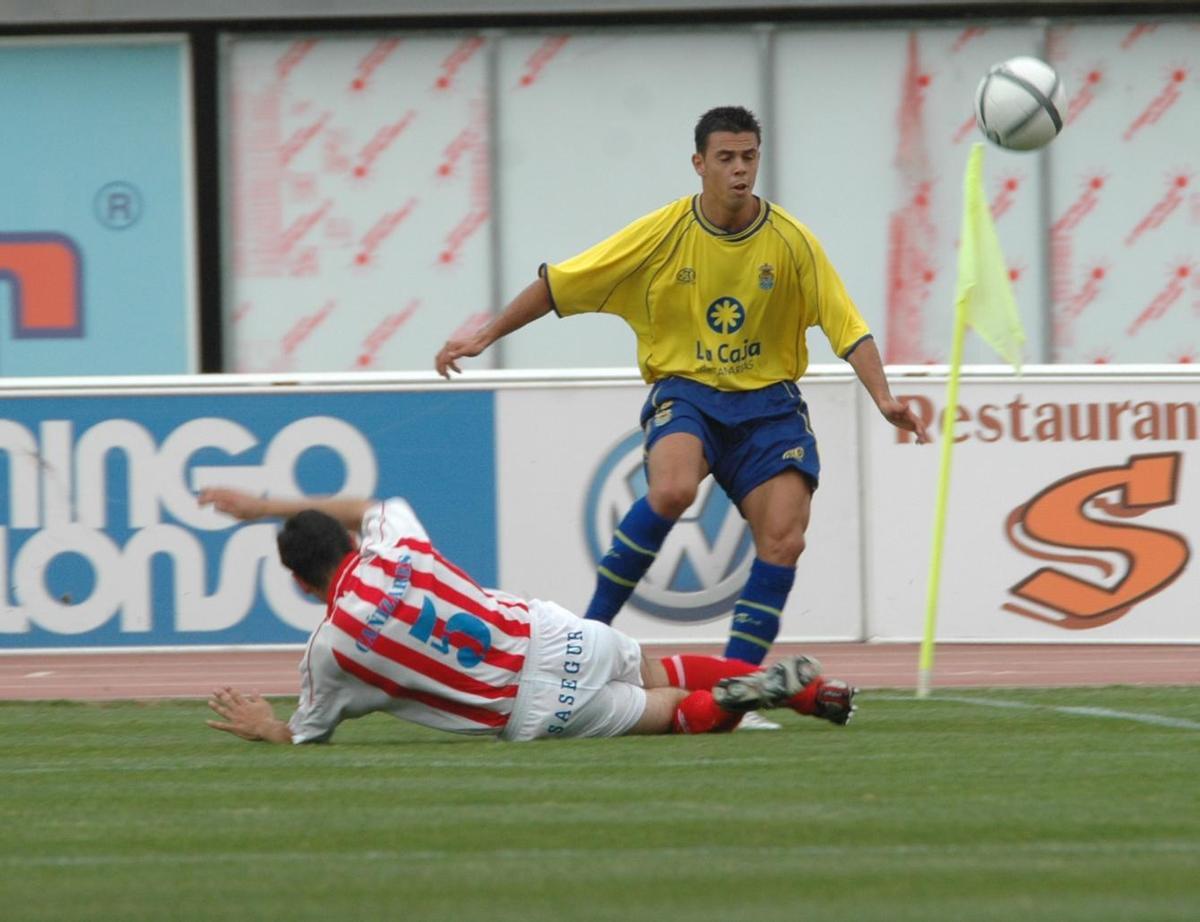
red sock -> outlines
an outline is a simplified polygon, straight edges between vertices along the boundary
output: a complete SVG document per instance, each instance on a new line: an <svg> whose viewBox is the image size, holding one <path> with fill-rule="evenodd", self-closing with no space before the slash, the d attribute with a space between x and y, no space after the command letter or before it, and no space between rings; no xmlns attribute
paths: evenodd
<svg viewBox="0 0 1200 922"><path fill-rule="evenodd" d="M697 690L682 701L675 712L673 723L673 732L688 734L731 731L740 721L742 714L727 711L719 707L708 690Z"/></svg>
<svg viewBox="0 0 1200 922"><path fill-rule="evenodd" d="M761 667L738 660L717 656L695 655L676 655L662 659L667 674L668 682L671 686L692 690L711 689L720 679L744 675L757 671Z"/></svg>
<svg viewBox="0 0 1200 922"><path fill-rule="evenodd" d="M823 677L818 676L803 689L789 700L789 704L794 710L803 715L813 715L816 710L816 698L824 682Z"/></svg>

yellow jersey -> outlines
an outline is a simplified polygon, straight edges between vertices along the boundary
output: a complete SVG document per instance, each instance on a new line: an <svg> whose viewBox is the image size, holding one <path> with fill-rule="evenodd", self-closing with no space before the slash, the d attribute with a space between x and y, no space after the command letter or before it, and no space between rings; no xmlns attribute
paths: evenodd
<svg viewBox="0 0 1200 922"><path fill-rule="evenodd" d="M698 194L680 199L640 219L575 257L539 270L548 283L554 309L561 317L595 311L621 316L637 334L639 370L648 383L670 376L682 376L724 391L750 390L801 377L808 366L807 329L819 325L837 355L845 358L870 332L814 234L784 210L761 199L759 213L749 227L728 234L702 216Z"/></svg>

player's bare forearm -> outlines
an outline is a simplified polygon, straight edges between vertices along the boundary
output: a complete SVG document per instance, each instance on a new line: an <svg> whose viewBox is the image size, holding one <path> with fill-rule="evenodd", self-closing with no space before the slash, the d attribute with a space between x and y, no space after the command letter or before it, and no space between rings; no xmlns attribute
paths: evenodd
<svg viewBox="0 0 1200 922"><path fill-rule="evenodd" d="M847 358L860 381L878 407L892 398L881 356L873 339L868 338L859 343Z"/></svg>
<svg viewBox="0 0 1200 922"><path fill-rule="evenodd" d="M866 339L860 343L846 359L883 416L894 426L915 433L917 443L927 443L929 439L925 426L910 407L894 398L891 392L881 356L873 339Z"/></svg>
<svg viewBox="0 0 1200 922"><path fill-rule="evenodd" d="M291 743L294 739L287 723L276 718L271 704L256 694L244 694L231 687L225 687L214 691L208 702L209 706L222 720L206 720L207 725L214 729L229 733L249 741L263 741L275 743Z"/></svg>
<svg viewBox="0 0 1200 922"><path fill-rule="evenodd" d="M267 518L286 518L304 510L313 509L326 513L337 520L349 530L357 531L367 510L373 501L369 499L349 497L310 497L295 499L256 496L236 489L220 487L213 487L202 490L197 497L200 505L210 505L219 511L238 519L249 521Z"/></svg>
<svg viewBox="0 0 1200 922"><path fill-rule="evenodd" d="M519 293L495 319L478 331L469 336L451 339L446 342L435 358L435 368L440 375L449 378L451 371L460 372L457 359L477 356L500 339L549 313L552 307L548 285L544 279L538 278Z"/></svg>

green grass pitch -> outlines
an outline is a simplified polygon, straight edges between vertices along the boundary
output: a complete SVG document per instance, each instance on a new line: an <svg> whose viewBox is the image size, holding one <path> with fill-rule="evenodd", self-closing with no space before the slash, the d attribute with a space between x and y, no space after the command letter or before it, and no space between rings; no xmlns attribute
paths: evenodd
<svg viewBox="0 0 1200 922"><path fill-rule="evenodd" d="M907 692L864 691L857 719L844 729L785 713L783 730L702 737L656 737L507 744L427 732L379 715L342 726L333 746L289 748L247 743L207 729L203 701L132 704L7 703L0 706L0 912L5 920L465 920L681 920L1087 920L1194 920L1200 917L1200 688L945 691L918 702Z"/></svg>

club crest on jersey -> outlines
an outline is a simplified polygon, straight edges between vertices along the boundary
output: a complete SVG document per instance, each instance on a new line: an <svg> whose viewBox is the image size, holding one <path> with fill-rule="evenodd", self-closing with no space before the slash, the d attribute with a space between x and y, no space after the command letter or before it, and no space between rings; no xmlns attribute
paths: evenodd
<svg viewBox="0 0 1200 922"><path fill-rule="evenodd" d="M683 284L689 284L694 282L696 278L696 273L693 267L684 267L676 274L676 282Z"/></svg>
<svg viewBox="0 0 1200 922"><path fill-rule="evenodd" d="M758 283L761 290L769 290L773 289L775 282L774 267L769 264L763 264L759 269Z"/></svg>

